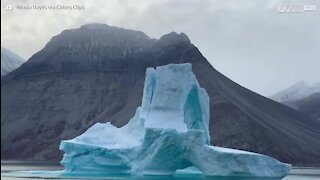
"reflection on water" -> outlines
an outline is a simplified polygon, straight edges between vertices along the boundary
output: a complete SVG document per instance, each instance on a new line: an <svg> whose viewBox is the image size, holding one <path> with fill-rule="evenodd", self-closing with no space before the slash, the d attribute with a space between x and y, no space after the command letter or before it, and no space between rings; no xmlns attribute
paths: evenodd
<svg viewBox="0 0 320 180"><path fill-rule="evenodd" d="M17 162L16 162L1 162L1 179L8 180L19 180L30 179L93 179L116 180L280 180L279 178L259 178L237 177L205 177L199 174L190 174L180 173L173 176L145 176L141 177L127 176L109 176L97 177L89 176L91 177L79 176L73 176L63 177L59 176L63 167L58 164L54 163ZM283 180L320 180L320 168L293 168L289 175L282 179ZM32 171L36 173L30 173L27 171Z"/></svg>

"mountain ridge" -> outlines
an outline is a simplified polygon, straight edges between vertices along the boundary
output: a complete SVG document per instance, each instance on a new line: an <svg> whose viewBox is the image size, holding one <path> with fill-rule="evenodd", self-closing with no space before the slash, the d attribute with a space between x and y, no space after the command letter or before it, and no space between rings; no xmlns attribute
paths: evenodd
<svg viewBox="0 0 320 180"><path fill-rule="evenodd" d="M296 83L287 88L280 91L270 96L270 98L278 102L294 101L297 100L305 98L308 96L309 96L314 93L320 92L320 82L310 85L304 81L300 81Z"/></svg>
<svg viewBox="0 0 320 180"><path fill-rule="evenodd" d="M320 119L320 83L317 83L310 85L303 81L299 81L299 82L293 85L288 88L281 91L271 96L271 99L275 99L274 100L287 106L297 110L303 113L305 113L317 119Z"/></svg>
<svg viewBox="0 0 320 180"><path fill-rule="evenodd" d="M1 47L1 77L2 77L14 70L21 66L25 61L24 59L8 49Z"/></svg>

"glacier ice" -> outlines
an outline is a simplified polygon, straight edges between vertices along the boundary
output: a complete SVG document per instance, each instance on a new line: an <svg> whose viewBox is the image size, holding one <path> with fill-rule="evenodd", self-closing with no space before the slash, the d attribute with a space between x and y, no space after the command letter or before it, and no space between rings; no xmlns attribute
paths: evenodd
<svg viewBox="0 0 320 180"><path fill-rule="evenodd" d="M62 174L69 175L108 175L112 174L143 175L172 175L178 170L194 166L207 176L237 176L260 177L285 177L292 166L284 163L265 155L210 145L209 122L209 98L205 90L201 88L193 73L191 64L186 64L171 64L147 69L141 108L137 108L135 115L126 126L118 128L109 123L98 123L94 125L81 135L71 140L63 140L60 145L60 149L65 152L61 163L65 168Z"/></svg>

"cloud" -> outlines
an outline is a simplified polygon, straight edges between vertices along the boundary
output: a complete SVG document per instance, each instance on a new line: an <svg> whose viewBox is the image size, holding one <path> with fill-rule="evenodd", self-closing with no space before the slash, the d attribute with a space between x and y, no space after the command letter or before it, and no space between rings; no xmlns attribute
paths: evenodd
<svg viewBox="0 0 320 180"><path fill-rule="evenodd" d="M72 5L77 4L85 6L85 11L20 11L16 10L10 11L1 10L1 27L2 45L16 52L26 58L38 51L49 41L51 37L58 34L65 29L76 28L86 23L97 22L143 31L151 37L158 38L162 35L172 31L185 32L193 42L216 69L240 84L263 95L269 95L298 81L303 80L313 83L320 81L320 74L318 70L320 66L320 55L318 50L320 46L320 22L316 20L320 18L319 11L300 13L277 13L277 6L281 3L288 3L288 1L228 0L163 0L159 1L149 0L97 0L93 1L85 0L6 0L1 2L2 9L6 4L33 4L42 5L59 4ZM303 4L314 4L320 8L320 1L304 0ZM302 3L296 0L289 3Z"/></svg>

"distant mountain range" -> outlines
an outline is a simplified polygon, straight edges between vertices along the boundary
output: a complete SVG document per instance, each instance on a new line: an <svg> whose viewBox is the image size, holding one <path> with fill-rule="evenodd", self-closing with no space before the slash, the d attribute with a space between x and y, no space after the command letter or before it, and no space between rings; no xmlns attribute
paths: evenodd
<svg viewBox="0 0 320 180"><path fill-rule="evenodd" d="M305 82L303 81L299 81L299 82L293 85L288 88L281 91L269 97L272 99L278 102L294 101L300 99L305 98L315 93L319 93L320 91L320 83L317 83L313 85L309 85Z"/></svg>
<svg viewBox="0 0 320 180"><path fill-rule="evenodd" d="M51 39L44 48L35 54L19 68L2 78L1 87L1 159L34 159L61 160L61 153L58 149L59 144L62 139L69 139L79 135L95 123L108 121L119 127L124 125L133 115L137 107L141 104L141 100L146 68L173 63L191 63L195 74L201 86L205 88L210 98L210 134L212 138L212 144L220 146L246 150L269 155L288 163L311 166L320 165L320 121L300 112L257 94L237 84L217 71L211 65L185 34L172 32L163 36L159 39L150 38L142 32L124 29L103 24L88 24L76 29L66 30Z"/></svg>
<svg viewBox="0 0 320 180"><path fill-rule="evenodd" d="M16 54L9 50L3 47L1 47L1 77L16 69L22 65L25 61L25 60Z"/></svg>
<svg viewBox="0 0 320 180"><path fill-rule="evenodd" d="M270 98L276 101L295 109L302 112L310 115L319 120L320 120L320 83L317 83L313 85L309 85L305 82L304 81L300 81L292 86L277 93L271 96Z"/></svg>

